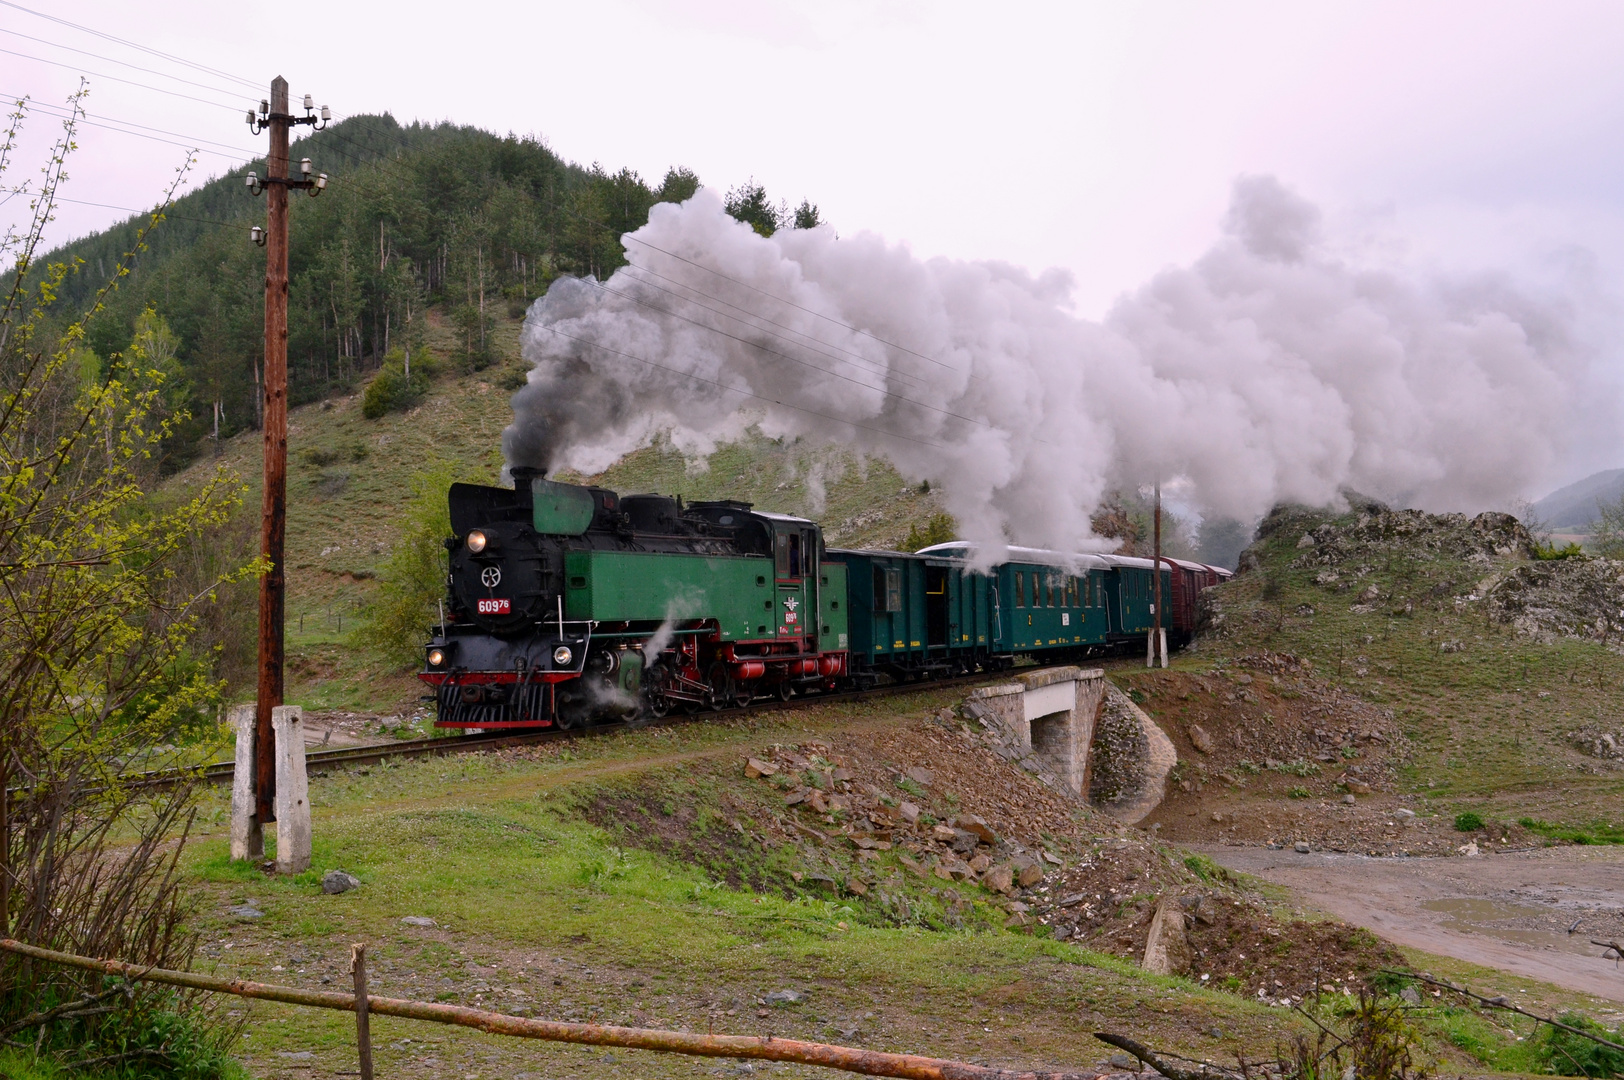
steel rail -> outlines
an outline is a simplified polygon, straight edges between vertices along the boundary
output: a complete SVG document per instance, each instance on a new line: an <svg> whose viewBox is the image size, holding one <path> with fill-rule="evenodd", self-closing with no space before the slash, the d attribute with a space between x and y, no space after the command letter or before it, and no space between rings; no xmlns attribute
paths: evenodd
<svg viewBox="0 0 1624 1080"><path fill-rule="evenodd" d="M768 699L740 707L673 714L660 718L528 731L490 731L467 735L433 737L306 752L306 769L312 773L329 768L372 764L395 758L425 757L478 752L542 743L738 717L760 712L794 711L824 705L920 693L996 679L1001 673L982 672L947 678L792 698L788 701ZM192 778L214 783L230 783L235 771L233 760L181 768L126 774L125 782L134 787L168 787ZM1063 665L1040 665L1021 669L1025 672Z"/></svg>

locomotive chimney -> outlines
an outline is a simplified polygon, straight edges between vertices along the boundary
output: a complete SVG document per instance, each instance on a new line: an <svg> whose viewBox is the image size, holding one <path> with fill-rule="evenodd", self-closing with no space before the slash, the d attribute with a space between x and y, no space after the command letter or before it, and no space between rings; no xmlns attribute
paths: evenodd
<svg viewBox="0 0 1624 1080"><path fill-rule="evenodd" d="M535 479L543 475L543 470L530 467L512 467L510 471L516 492L528 496L532 494L532 484Z"/></svg>

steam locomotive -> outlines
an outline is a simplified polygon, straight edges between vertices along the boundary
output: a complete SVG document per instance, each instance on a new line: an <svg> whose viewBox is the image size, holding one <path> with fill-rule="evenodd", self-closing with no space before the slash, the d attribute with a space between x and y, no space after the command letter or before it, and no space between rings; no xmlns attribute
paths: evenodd
<svg viewBox="0 0 1624 1080"><path fill-rule="evenodd" d="M1144 559L1011 548L1006 561L984 572L971 569L973 550L960 541L916 552L826 549L819 525L803 518L762 512L738 500L692 502L657 494L620 496L611 490L548 481L535 470L513 469L515 488L451 485L448 589L441 624L433 629L420 678L434 688L438 726L453 728L573 727L671 711L742 706L754 699L1008 668L1022 655L1046 662L1077 660L1140 644L1154 622L1154 562ZM1193 631L1196 594L1230 576L1228 570L1163 558L1161 572L1168 635L1177 643Z"/></svg>

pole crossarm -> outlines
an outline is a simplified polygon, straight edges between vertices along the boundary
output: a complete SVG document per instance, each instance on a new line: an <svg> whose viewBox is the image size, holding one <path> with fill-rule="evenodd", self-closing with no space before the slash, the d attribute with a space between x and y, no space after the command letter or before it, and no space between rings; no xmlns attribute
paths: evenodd
<svg viewBox="0 0 1624 1080"><path fill-rule="evenodd" d="M1004 1070L935 1058L764 1036L718 1035L525 1018L454 1005L366 995L368 1013L467 1027L495 1035L700 1056L782 1061L827 1067L864 1075L905 1078L909 1080L1098 1080L1098 1074ZM19 955L107 975L290 1004L355 1012L358 1003L355 994L313 990L157 968L54 951L3 938L0 949Z"/></svg>
<svg viewBox="0 0 1624 1080"><path fill-rule="evenodd" d="M258 183L263 186L278 185L291 189L308 190L318 186L318 182L314 180L295 179L286 177L266 176L258 178Z"/></svg>

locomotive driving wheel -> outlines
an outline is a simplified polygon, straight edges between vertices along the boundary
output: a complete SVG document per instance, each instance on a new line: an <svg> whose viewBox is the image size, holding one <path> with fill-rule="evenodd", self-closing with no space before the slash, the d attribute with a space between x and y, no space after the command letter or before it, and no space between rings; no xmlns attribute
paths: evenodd
<svg viewBox="0 0 1624 1080"><path fill-rule="evenodd" d="M666 689L670 682L670 671L662 665L657 664L647 669L644 680L643 705L644 713L654 719L662 719L671 711L671 702L666 693Z"/></svg>
<svg viewBox="0 0 1624 1080"><path fill-rule="evenodd" d="M708 682L711 688L709 707L714 711L748 705L751 698L750 692L742 687L734 677L728 664L722 661L715 661L708 672Z"/></svg>

